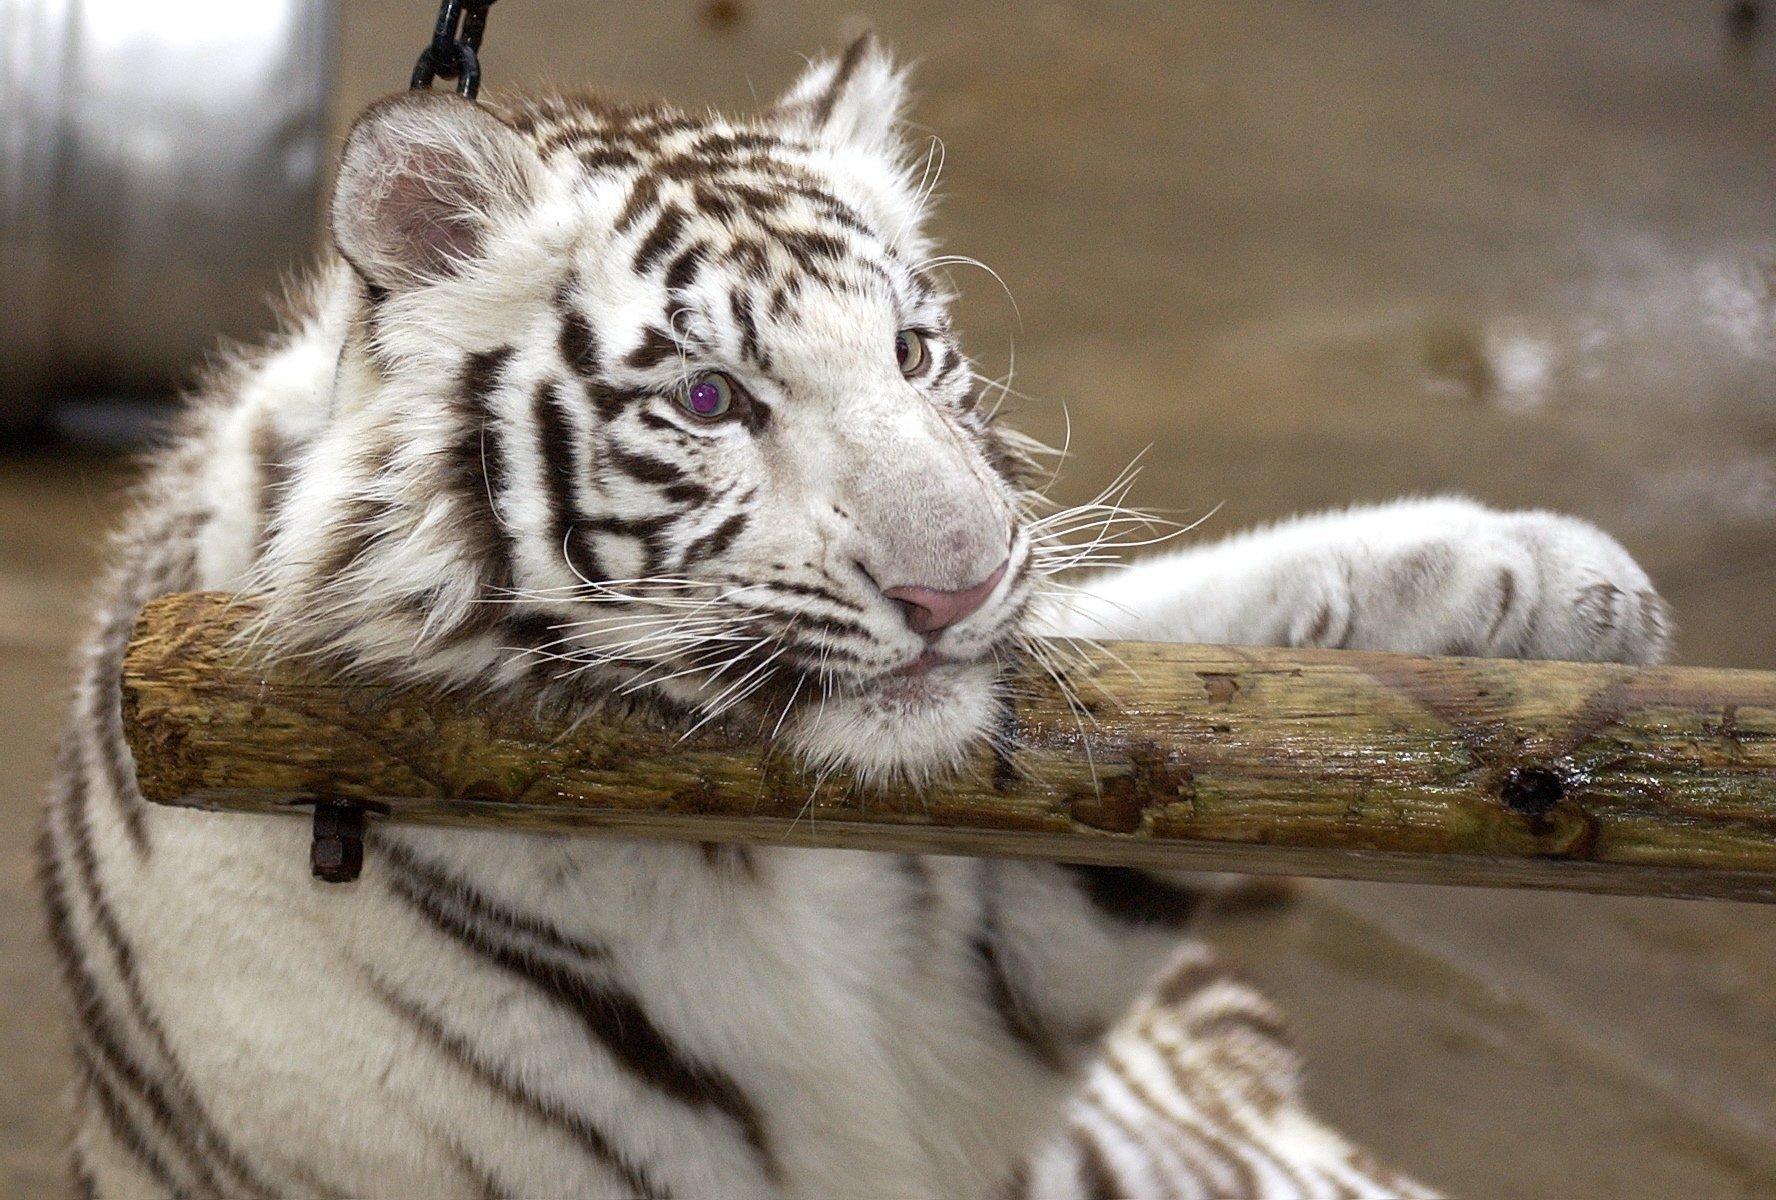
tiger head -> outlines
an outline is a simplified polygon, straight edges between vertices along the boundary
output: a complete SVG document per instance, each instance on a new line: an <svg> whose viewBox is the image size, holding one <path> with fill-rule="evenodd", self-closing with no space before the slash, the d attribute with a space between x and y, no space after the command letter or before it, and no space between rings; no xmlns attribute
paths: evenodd
<svg viewBox="0 0 1776 1200"><path fill-rule="evenodd" d="M749 715L814 759L871 774L927 775L993 727L1000 664L1029 612L1041 555L1028 513L1025 445L993 423L956 337L923 223L930 189L900 132L904 74L866 37L838 59L817 62L779 103L758 117L733 118L565 95L484 105L423 92L384 99L357 119L344 148L332 204L333 239L350 272L348 322L328 425L307 455L264 563L273 629L352 665L439 683L499 690L529 684L662 698L694 721Z"/></svg>

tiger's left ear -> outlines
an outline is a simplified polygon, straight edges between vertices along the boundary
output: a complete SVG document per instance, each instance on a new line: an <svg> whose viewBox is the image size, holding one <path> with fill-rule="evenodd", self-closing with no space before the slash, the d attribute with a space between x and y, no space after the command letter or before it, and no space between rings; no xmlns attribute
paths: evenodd
<svg viewBox="0 0 1776 1200"><path fill-rule="evenodd" d="M481 257L494 233L524 211L540 188L542 161L516 130L479 105L446 92L403 92L376 102L354 122L343 149L332 205L333 234L337 248L368 282L392 290L434 283L456 276Z"/></svg>
<svg viewBox="0 0 1776 1200"><path fill-rule="evenodd" d="M816 60L778 104L775 112L785 120L801 125L818 140L896 158L902 151L900 125L907 98L906 72L898 66L871 33L865 33L853 42L840 58Z"/></svg>

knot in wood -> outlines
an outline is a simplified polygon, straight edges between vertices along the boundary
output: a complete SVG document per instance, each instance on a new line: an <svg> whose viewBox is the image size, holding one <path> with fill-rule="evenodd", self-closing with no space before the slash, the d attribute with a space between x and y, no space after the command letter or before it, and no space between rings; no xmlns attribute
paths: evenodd
<svg viewBox="0 0 1776 1200"><path fill-rule="evenodd" d="M1565 783L1555 771L1539 767L1520 767L1511 769L1505 777L1500 790L1501 800L1513 811L1529 818L1543 817L1557 806L1565 796Z"/></svg>
<svg viewBox="0 0 1776 1200"><path fill-rule="evenodd" d="M1095 789L1078 789L1067 795L1068 813L1075 822L1095 828L1117 833L1133 833L1140 829L1148 798L1148 792L1131 776L1122 776L1102 781Z"/></svg>

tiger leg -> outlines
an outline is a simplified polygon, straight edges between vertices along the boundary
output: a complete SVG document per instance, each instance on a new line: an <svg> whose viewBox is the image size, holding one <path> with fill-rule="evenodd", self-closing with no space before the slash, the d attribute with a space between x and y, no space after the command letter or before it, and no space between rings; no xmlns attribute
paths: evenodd
<svg viewBox="0 0 1776 1200"><path fill-rule="evenodd" d="M1276 1010L1254 991L1229 975L1201 945L1186 948L1150 992L1110 1036L1069 1111L1065 1125L1029 1160L1024 1195L1029 1200L1417 1200L1437 1194L1380 1162L1308 1111L1300 1088L1300 1059Z"/></svg>

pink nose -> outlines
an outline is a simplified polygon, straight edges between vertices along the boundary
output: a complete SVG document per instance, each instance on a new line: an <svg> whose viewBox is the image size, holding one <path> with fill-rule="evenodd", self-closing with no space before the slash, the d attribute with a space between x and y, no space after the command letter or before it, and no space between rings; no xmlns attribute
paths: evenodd
<svg viewBox="0 0 1776 1200"><path fill-rule="evenodd" d="M913 631L923 634L935 633L959 622L979 609L988 599L1004 576L1007 564L1003 561L989 576L976 585L960 590L948 591L918 586L908 586L885 589L883 594L900 605L908 624Z"/></svg>

